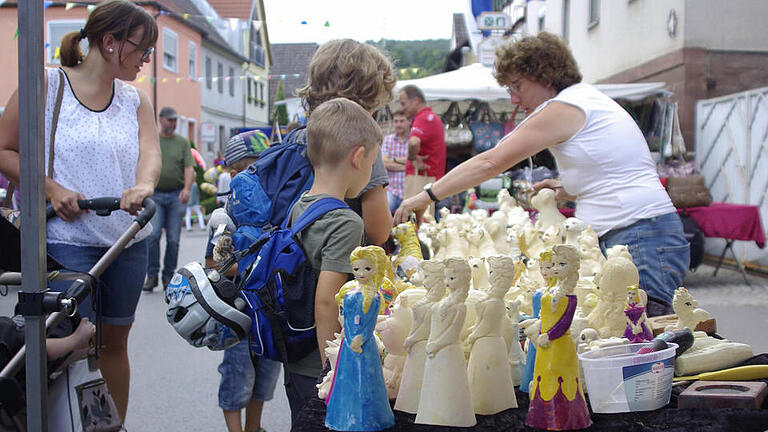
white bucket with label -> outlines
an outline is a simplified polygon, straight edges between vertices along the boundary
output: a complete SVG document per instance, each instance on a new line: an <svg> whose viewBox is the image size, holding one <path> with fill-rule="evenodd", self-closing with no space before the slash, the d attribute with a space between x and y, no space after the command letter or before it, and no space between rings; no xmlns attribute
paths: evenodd
<svg viewBox="0 0 768 432"><path fill-rule="evenodd" d="M671 342L665 350L643 354L635 354L641 348L652 345L648 343L639 343L614 346L584 353L579 355L592 411L596 413L615 413L635 411L648 411L660 408L668 404L670 399L674 372L674 358L677 345Z"/></svg>

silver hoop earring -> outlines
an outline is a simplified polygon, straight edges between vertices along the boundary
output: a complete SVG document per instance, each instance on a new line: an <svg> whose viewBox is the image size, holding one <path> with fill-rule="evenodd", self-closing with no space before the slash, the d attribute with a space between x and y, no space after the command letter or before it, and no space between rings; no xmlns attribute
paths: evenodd
<svg viewBox="0 0 768 432"><path fill-rule="evenodd" d="M114 49L112 48L108 48L108 52L110 53L113 53L114 51Z"/></svg>

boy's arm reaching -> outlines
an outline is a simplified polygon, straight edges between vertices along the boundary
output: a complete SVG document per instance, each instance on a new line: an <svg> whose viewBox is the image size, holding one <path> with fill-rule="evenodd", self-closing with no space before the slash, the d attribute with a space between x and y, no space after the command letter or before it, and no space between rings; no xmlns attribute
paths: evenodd
<svg viewBox="0 0 768 432"><path fill-rule="evenodd" d="M335 300L335 296L341 287L347 280L347 274L333 271L321 271L318 278L315 299L315 306L314 310L315 316L317 340L322 362L325 365L326 358L324 350L326 346L326 341L334 339L334 333L339 333L341 330L341 326L338 320L338 308Z"/></svg>

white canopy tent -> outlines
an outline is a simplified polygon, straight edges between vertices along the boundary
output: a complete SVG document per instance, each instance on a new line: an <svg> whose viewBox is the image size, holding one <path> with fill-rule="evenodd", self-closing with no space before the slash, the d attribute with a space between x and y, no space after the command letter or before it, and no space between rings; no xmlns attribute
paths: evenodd
<svg viewBox="0 0 768 432"><path fill-rule="evenodd" d="M455 101L459 102L462 110L466 109L471 100L487 101L495 112L510 112L514 108L511 103L507 91L497 83L493 75L493 69L479 63L475 63L453 71L418 79L398 81L395 88L395 96L405 85L414 85L420 88L425 95L428 105L432 106L434 110L440 113L446 110L450 102ZM648 97L669 94L665 88L665 83L655 82L653 83L614 84L597 84L597 88L612 98L634 102L640 101ZM399 103L393 102L390 107L394 109L398 108Z"/></svg>

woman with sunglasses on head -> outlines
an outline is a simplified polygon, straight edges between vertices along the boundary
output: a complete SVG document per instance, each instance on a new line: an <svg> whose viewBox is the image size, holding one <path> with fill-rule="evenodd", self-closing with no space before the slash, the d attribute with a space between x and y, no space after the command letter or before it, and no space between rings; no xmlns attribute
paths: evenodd
<svg viewBox="0 0 768 432"><path fill-rule="evenodd" d="M497 175L524 159L548 147L555 157L563 182L551 180L534 185L534 189L545 187L554 188L558 197L576 201L576 216L594 229L604 250L616 244L627 244L640 274L640 287L648 293L648 316L672 313L671 302L674 290L681 284L689 264L689 245L683 234L682 224L666 192L660 182L645 139L635 122L621 106L592 86L581 82L582 76L570 51L563 41L550 33L542 32L537 35L502 44L496 51L495 76L499 84L508 89L512 103L520 106L528 116L494 148L478 155L455 168L421 193L403 202L394 217L396 223L406 221L411 211L422 211L430 203L463 191Z"/></svg>
<svg viewBox="0 0 768 432"><path fill-rule="evenodd" d="M144 64L149 63L158 35L157 24L151 15L131 1L109 0L98 5L90 14L84 28L63 36L60 50L61 68L46 68L45 80L46 99L44 108L46 163L49 167L51 130L55 131L52 172L46 168L45 193L58 217L47 223L47 252L69 270L88 271L131 223L131 214L137 214L144 198L151 196L159 176L161 161L152 104L146 94L126 83L134 80ZM126 415L129 393L130 370L127 352L127 340L145 276L147 263L147 243L144 239L152 231L148 225L141 231L100 278L96 308L100 316L103 346L99 352L99 365L123 421ZM18 95L14 92L0 121L0 172L15 182L19 182ZM77 199L119 195L122 211L104 218L79 209ZM79 307L80 313L97 323L91 310L92 303L90 295ZM66 281L49 285L52 289L61 291L68 288ZM89 48L86 56L80 51L80 41L88 39ZM60 91L60 106L55 124L54 118Z"/></svg>

